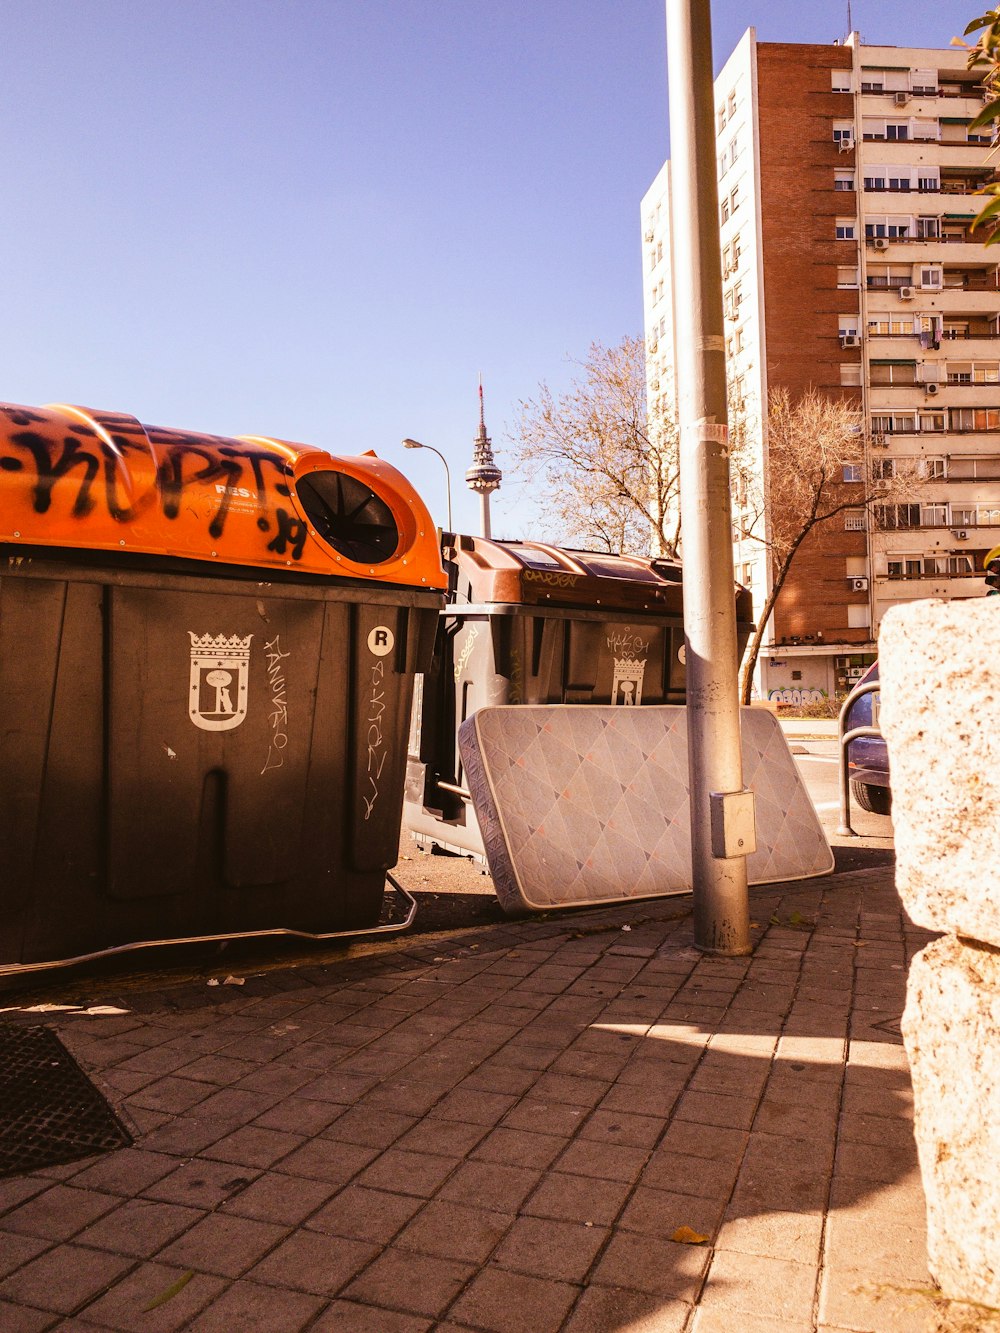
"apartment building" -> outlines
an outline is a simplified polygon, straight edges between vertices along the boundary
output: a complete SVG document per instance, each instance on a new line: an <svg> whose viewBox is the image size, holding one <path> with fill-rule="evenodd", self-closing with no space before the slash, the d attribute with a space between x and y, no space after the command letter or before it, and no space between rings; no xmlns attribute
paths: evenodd
<svg viewBox="0 0 1000 1333"><path fill-rule="evenodd" d="M982 557L1000 538L1000 248L985 248L969 224L984 202L974 192L997 176L989 136L968 129L982 105L982 91L961 50L866 46L855 32L843 43L830 45L758 43L750 28L715 81L720 236L730 385L752 430L754 468L763 476L767 463L765 407L770 389L783 385L793 398L811 386L857 403L866 424L866 463L843 468L844 497L856 486L859 503L821 527L802 546L778 601L761 656L757 686L762 695L833 694L848 688L874 657L878 625L889 606L919 597L958 598L984 595ZM673 332L670 298L669 166L664 166L641 203L647 381L651 414L669 412ZM771 572L760 543L741 536L750 522L747 495L734 493L734 565L737 579L751 587L758 612L764 601ZM865 475L891 487L903 475L914 480L904 502L866 503Z"/></svg>

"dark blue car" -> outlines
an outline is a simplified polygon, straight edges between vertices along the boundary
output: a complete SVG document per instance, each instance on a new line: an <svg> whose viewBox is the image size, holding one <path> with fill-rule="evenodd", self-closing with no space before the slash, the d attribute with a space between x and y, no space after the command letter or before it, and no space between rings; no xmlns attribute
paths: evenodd
<svg viewBox="0 0 1000 1333"><path fill-rule="evenodd" d="M891 810L891 795L889 765L886 742L882 736L858 738L848 744L848 768L853 798L863 810L887 816ZM845 719L845 732L861 726L878 726L879 693L875 691L861 696L850 708ZM879 680L877 661L866 671L859 684Z"/></svg>

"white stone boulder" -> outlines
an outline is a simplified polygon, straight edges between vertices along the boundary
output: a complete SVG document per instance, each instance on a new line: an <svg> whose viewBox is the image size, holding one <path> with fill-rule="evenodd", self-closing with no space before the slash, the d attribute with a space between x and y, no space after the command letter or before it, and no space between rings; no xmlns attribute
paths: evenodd
<svg viewBox="0 0 1000 1333"><path fill-rule="evenodd" d="M945 1296L1000 1308L1000 954L987 946L976 946L947 935L926 947L911 963L902 1029L913 1080L917 1145L927 1205L929 1269Z"/></svg>
<svg viewBox="0 0 1000 1333"><path fill-rule="evenodd" d="M881 725L889 749L896 849L896 885L912 920L925 928L953 933L1000 947L1000 598L985 598L953 603L922 601L889 610L880 631Z"/></svg>

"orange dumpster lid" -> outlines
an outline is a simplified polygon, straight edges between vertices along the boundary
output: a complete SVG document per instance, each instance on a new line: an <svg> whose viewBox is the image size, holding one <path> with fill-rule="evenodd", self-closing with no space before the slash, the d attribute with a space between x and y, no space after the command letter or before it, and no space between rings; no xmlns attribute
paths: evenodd
<svg viewBox="0 0 1000 1333"><path fill-rule="evenodd" d="M309 445L256 436L233 438L148 426L128 415L59 404L38 408L0 404L0 542L147 554L432 588L446 586L435 526L422 500L403 475L371 453L341 458Z"/></svg>

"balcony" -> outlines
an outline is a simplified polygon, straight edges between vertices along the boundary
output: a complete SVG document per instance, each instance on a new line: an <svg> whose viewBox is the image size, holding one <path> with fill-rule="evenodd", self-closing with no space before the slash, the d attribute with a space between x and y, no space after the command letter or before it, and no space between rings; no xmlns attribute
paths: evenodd
<svg viewBox="0 0 1000 1333"><path fill-rule="evenodd" d="M868 255L887 253L887 258L909 262L932 262L972 269L988 269L997 267L997 254L984 248L984 244L995 228L985 225L974 233L968 231L932 236L914 235L896 236L866 235L864 239Z"/></svg>
<svg viewBox="0 0 1000 1333"><path fill-rule="evenodd" d="M875 575L877 580L895 584L915 582L922 583L931 580L939 581L943 580L984 578L983 572L974 569L963 571L952 570L944 571L931 571L923 570L919 573L889 573L885 575Z"/></svg>

